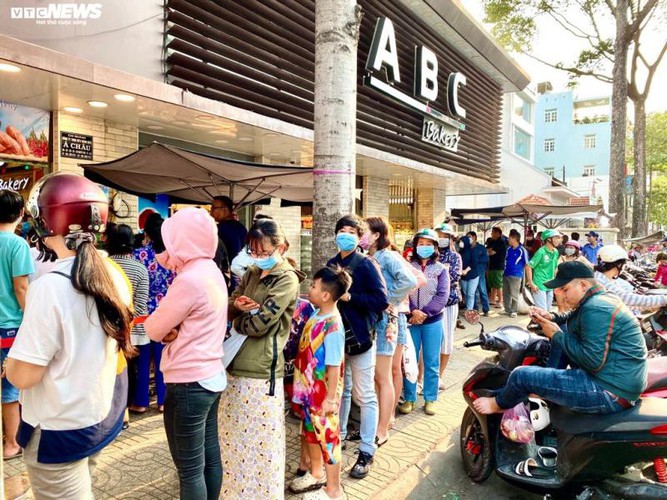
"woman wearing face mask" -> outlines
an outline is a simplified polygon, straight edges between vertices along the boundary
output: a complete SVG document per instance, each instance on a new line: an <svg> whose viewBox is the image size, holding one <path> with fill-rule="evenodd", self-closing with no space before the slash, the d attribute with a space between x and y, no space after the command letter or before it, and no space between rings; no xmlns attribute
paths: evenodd
<svg viewBox="0 0 667 500"><path fill-rule="evenodd" d="M397 345L401 346L401 355L407 333L407 313L409 313L409 304L404 302L411 290L417 286L417 279L405 265L399 253L392 250L389 232L389 224L383 217L371 217L366 219L367 229L359 243L379 264L385 281L390 307L384 311L380 320L376 325L377 345L375 375L379 406L379 417L377 435L377 443L379 447L388 440L389 424L395 409L396 397L392 374L392 363ZM400 364L401 356L397 357Z"/></svg>
<svg viewBox="0 0 667 500"><path fill-rule="evenodd" d="M415 252L410 263L426 275L427 281L426 285L410 293L410 331L415 347L417 359L423 349L424 379L423 391L425 402L424 410L427 415L434 415L438 392L440 354L443 335L443 312L450 293L450 281L449 274L444 265L438 261L438 235L432 229L423 229L414 236L413 241ZM400 414L408 414L413 410L416 399L416 384L405 380L405 403L399 407Z"/></svg>
<svg viewBox="0 0 667 500"><path fill-rule="evenodd" d="M221 447L224 476L221 498L263 498L280 499L284 498L285 430L283 396L283 350L287 341L301 281L304 275L293 268L284 256L290 246L278 223L270 219L259 219L253 224L247 236L247 251L253 262L230 298L229 315L235 330L247 338L229 366L229 385L221 400L219 416Z"/></svg>
<svg viewBox="0 0 667 500"><path fill-rule="evenodd" d="M463 269L460 282L463 299L465 303L466 310L470 310L474 309L475 293L478 287L479 279L479 273L476 255L472 248L469 236L463 236L459 241L459 249L461 256Z"/></svg>
<svg viewBox="0 0 667 500"><path fill-rule="evenodd" d="M439 260L448 269L450 281L450 291L445 308L443 312L443 340L441 348L440 361L440 375L439 390L444 390L445 388L442 378L450 357L456 325L458 317L460 297L459 286L463 268L461 255L457 253L455 242L456 235L452 227L448 224L444 223L436 229L438 234L438 244L440 256Z"/></svg>
<svg viewBox="0 0 667 500"><path fill-rule="evenodd" d="M579 261L588 265L592 267L590 263L581 253L581 246L579 242L574 240L569 240L564 246L564 254L559 259L559 264L564 262L575 261Z"/></svg>
<svg viewBox="0 0 667 500"><path fill-rule="evenodd" d="M635 314L640 313L642 309L653 309L667 306L667 296L661 295L644 295L636 293L632 285L619 276L625 264L629 257L626 251L620 245L607 245L600 248L598 255L598 263L596 267L595 278L609 291L619 296L623 303L632 309Z"/></svg>

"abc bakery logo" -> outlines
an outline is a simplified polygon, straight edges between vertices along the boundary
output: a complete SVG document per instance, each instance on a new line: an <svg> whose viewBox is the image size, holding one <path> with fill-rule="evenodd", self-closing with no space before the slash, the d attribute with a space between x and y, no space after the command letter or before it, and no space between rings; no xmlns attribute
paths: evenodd
<svg viewBox="0 0 667 500"><path fill-rule="evenodd" d="M41 20L45 21L50 20L54 21L63 20L90 20L99 19L102 14L102 3L51 3L44 7L10 7L10 15L11 19L22 19Z"/></svg>

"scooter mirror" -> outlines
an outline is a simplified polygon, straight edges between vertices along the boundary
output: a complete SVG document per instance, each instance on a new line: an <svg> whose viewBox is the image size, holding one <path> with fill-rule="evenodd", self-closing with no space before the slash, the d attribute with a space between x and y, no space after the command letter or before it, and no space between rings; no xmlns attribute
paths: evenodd
<svg viewBox="0 0 667 500"><path fill-rule="evenodd" d="M464 313L464 317L466 321L466 322L472 325L476 325L479 324L480 320L480 315L478 311L474 310L468 310Z"/></svg>

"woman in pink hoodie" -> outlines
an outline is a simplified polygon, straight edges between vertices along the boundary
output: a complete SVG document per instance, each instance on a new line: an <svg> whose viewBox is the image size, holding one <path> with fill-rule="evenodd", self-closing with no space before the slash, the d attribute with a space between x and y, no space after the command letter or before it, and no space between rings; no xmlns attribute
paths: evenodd
<svg viewBox="0 0 667 500"><path fill-rule="evenodd" d="M225 389L227 382L222 360L222 349L227 323L227 290L223 276L212 259L215 255L218 240L215 222L206 211L198 208L185 208L163 223L162 234L166 251L156 256L162 267L176 271L177 275L166 295L144 324L146 333L152 340L165 343L160 367L167 386L165 402L164 421L170 451L179 475L181 499L218 499L222 482L222 469L218 436L217 415L221 392Z"/></svg>

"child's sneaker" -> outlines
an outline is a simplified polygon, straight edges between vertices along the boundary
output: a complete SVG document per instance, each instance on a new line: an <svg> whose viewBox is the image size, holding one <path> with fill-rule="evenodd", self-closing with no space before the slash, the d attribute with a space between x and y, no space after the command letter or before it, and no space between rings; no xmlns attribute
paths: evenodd
<svg viewBox="0 0 667 500"><path fill-rule="evenodd" d="M294 493L302 493L314 490L319 489L326 485L326 476L323 470L322 472L322 477L318 479L313 476L310 472L306 472L302 477L297 477L291 482L289 486L289 490Z"/></svg>

